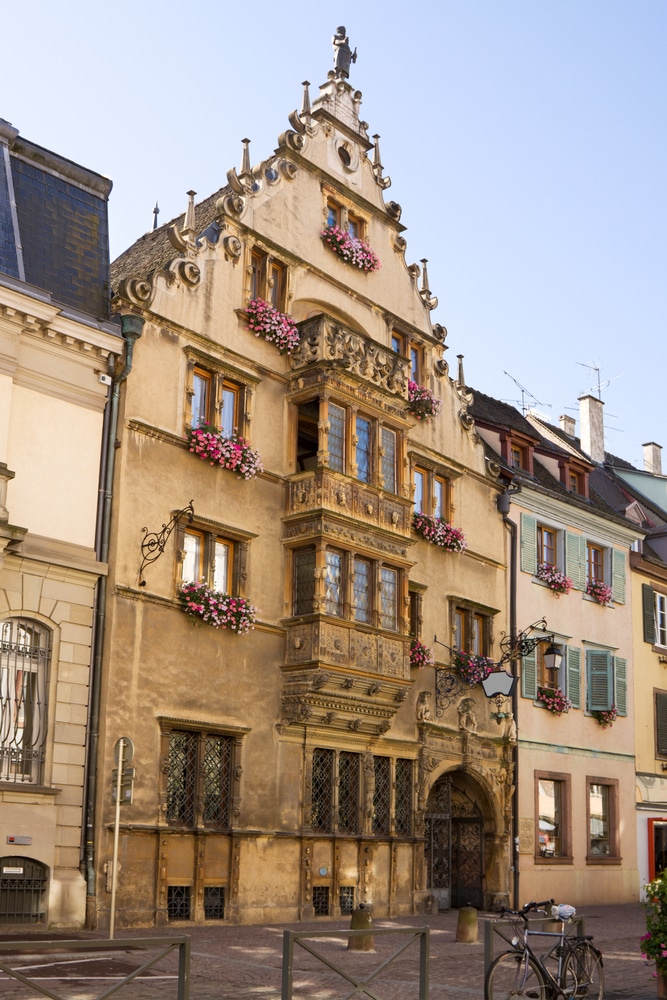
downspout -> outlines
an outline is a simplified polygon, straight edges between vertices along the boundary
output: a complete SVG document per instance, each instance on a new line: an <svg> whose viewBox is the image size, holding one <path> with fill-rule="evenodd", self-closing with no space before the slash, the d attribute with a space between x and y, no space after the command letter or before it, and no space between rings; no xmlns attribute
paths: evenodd
<svg viewBox="0 0 667 1000"><path fill-rule="evenodd" d="M85 812L86 819L85 860L87 891L86 926L91 928L93 917L93 900L96 896L95 873L95 818L101 687L101 674L105 627L107 584L107 576L103 575L99 578L95 609L88 748ZM121 319L121 332L125 342L125 366L114 382L111 395L106 439L104 443L103 468L105 473L101 509L97 556L100 562L108 563L116 442L118 422L120 387L129 375L132 367L134 345L141 335L145 320L138 315L123 315Z"/></svg>
<svg viewBox="0 0 667 1000"><path fill-rule="evenodd" d="M509 569L509 631L512 651L515 647L517 636L517 525L509 517L512 494L520 492L520 484L515 487L506 489L497 499L497 507L509 532L510 538ZM512 753L512 759L514 774L514 789L512 795L513 906L515 910L519 909L520 874L519 833L519 777L518 710L519 704L518 681L516 674L516 668L513 663L513 672L516 678L512 691L512 712L516 729L516 740Z"/></svg>

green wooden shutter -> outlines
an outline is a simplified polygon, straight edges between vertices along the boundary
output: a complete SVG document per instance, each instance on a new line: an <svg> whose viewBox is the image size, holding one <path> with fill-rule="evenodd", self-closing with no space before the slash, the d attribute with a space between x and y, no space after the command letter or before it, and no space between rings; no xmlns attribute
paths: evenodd
<svg viewBox="0 0 667 1000"><path fill-rule="evenodd" d="M589 711L602 711L611 709L613 687L611 670L612 664L610 651L596 650L588 650L586 655L587 665L587 707Z"/></svg>
<svg viewBox="0 0 667 1000"><path fill-rule="evenodd" d="M574 589L580 590L584 590L586 585L586 539L582 536L573 534L570 532L565 532L565 544L566 564L565 569L566 575L572 579Z"/></svg>
<svg viewBox="0 0 667 1000"><path fill-rule="evenodd" d="M612 578L613 600L618 603L625 604L625 598L626 576L625 572L626 560L626 554L624 550L612 549Z"/></svg>
<svg viewBox="0 0 667 1000"><path fill-rule="evenodd" d="M523 572L535 574L537 567L537 519L532 515L521 513L521 548L520 567Z"/></svg>
<svg viewBox="0 0 667 1000"><path fill-rule="evenodd" d="M667 756L667 693L657 692L655 696L656 730L656 753L661 756Z"/></svg>
<svg viewBox="0 0 667 1000"><path fill-rule="evenodd" d="M642 584L642 605L644 641L653 644L655 643L656 635L655 610L655 601L653 588L647 584Z"/></svg>
<svg viewBox="0 0 667 1000"><path fill-rule="evenodd" d="M625 658L616 656L614 659L615 677L614 689L615 693L614 700L619 716L627 716L627 661Z"/></svg>
<svg viewBox="0 0 667 1000"><path fill-rule="evenodd" d="M533 700L536 698L537 690L537 660L535 651L522 657L521 678L521 692L523 697Z"/></svg>
<svg viewBox="0 0 667 1000"><path fill-rule="evenodd" d="M566 693L572 703L573 708L581 708L581 652L579 648L567 646L566 651L567 673L567 686Z"/></svg>

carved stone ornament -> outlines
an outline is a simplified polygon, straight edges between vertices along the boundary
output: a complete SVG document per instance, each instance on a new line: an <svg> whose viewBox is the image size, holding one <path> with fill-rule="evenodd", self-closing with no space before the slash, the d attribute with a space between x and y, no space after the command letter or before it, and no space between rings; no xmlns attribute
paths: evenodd
<svg viewBox="0 0 667 1000"><path fill-rule="evenodd" d="M223 238L223 248L226 255L233 260L238 260L241 255L243 247L241 240L237 237L233 235L229 235Z"/></svg>
<svg viewBox="0 0 667 1000"><path fill-rule="evenodd" d="M331 674L325 671L318 671L314 676L311 682L311 686L313 690L321 690L327 683L330 680Z"/></svg>
<svg viewBox="0 0 667 1000"><path fill-rule="evenodd" d="M431 720L431 715L429 702L432 696L431 692L427 691L423 691L419 693L419 698L416 710L417 722L425 722Z"/></svg>

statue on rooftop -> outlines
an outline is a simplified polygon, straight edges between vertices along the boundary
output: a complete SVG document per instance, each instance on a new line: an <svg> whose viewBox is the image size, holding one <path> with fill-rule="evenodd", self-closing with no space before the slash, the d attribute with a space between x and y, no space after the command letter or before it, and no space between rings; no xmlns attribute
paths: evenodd
<svg viewBox="0 0 667 1000"><path fill-rule="evenodd" d="M332 37L332 42L334 49L334 56L335 78L346 79L349 77L350 64L356 62L357 56L356 47L353 53L349 45L349 39L346 33L345 26L339 26L336 30L336 34Z"/></svg>

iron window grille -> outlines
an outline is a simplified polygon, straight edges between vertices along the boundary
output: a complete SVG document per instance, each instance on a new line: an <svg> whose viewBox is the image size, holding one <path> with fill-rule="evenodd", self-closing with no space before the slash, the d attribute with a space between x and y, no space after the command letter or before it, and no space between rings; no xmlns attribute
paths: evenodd
<svg viewBox="0 0 667 1000"><path fill-rule="evenodd" d="M329 886L313 886L313 904L315 916L329 916Z"/></svg>
<svg viewBox="0 0 667 1000"><path fill-rule="evenodd" d="M168 743L166 777L166 820L170 825L190 827L202 826L214 829L228 829L230 825L232 788L233 738L202 732L173 730L168 735Z"/></svg>
<svg viewBox="0 0 667 1000"><path fill-rule="evenodd" d="M51 632L36 622L27 619L15 618L0 623L0 781L42 783L45 756L48 712L47 694L51 649Z"/></svg>
<svg viewBox="0 0 667 1000"><path fill-rule="evenodd" d="M391 823L391 759L387 757L374 756L374 764L375 786L373 800L373 814L372 829L375 834L389 835Z"/></svg>
<svg viewBox="0 0 667 1000"><path fill-rule="evenodd" d="M190 920L191 916L191 887L182 885L173 885L167 887L167 917L169 921L182 920Z"/></svg>
<svg viewBox="0 0 667 1000"><path fill-rule="evenodd" d="M355 886L339 886L339 903L341 916L344 916L352 914L354 907Z"/></svg>
<svg viewBox="0 0 667 1000"><path fill-rule="evenodd" d="M221 920L225 918L225 886L205 886L203 902L205 919L210 920L217 919Z"/></svg>
<svg viewBox="0 0 667 1000"><path fill-rule="evenodd" d="M412 825L413 775L413 761L406 759L396 759L395 801L395 831L397 835L410 836L412 832Z"/></svg>

